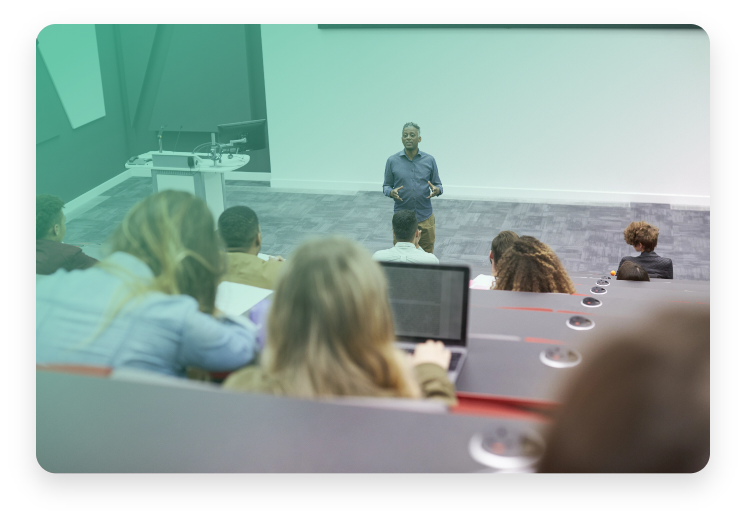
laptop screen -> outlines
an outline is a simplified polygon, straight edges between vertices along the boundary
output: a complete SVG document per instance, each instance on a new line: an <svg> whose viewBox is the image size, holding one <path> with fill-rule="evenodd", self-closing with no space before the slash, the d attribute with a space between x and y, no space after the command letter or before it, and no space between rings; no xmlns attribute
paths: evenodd
<svg viewBox="0 0 746 522"><path fill-rule="evenodd" d="M446 345L465 346L468 316L468 288L470 272L469 266L425 265L385 262L381 262L388 281L389 299L394 321L397 339L404 341L423 342L429 339L442 341Z"/></svg>

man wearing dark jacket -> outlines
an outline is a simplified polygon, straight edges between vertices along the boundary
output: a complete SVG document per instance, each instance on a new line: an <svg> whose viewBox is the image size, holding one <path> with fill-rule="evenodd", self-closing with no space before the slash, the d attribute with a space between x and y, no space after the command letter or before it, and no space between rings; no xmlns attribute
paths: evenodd
<svg viewBox="0 0 746 522"><path fill-rule="evenodd" d="M40 275L48 275L54 273L60 268L70 271L76 269L86 269L95 264L99 261L84 254L79 247L62 243L66 229L66 218L62 210L64 203L59 197L50 195L36 195L36 273Z"/></svg>
<svg viewBox="0 0 746 522"><path fill-rule="evenodd" d="M617 272L621 269L622 264L626 261L630 261L645 269L650 278L673 279L673 265L671 259L659 256L654 250L657 245L659 230L658 228L643 221L630 223L624 232L625 242L634 247L637 252L641 252L639 256L624 256L620 262Z"/></svg>

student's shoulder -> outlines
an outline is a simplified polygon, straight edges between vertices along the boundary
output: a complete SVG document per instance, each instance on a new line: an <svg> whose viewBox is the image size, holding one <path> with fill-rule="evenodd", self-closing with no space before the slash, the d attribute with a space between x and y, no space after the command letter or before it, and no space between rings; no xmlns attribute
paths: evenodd
<svg viewBox="0 0 746 522"><path fill-rule="evenodd" d="M391 248L389 249L384 249L376 251L372 256L374 260L382 261L386 261L390 255L390 254L393 249Z"/></svg>
<svg viewBox="0 0 746 522"><path fill-rule="evenodd" d="M270 377L257 365L249 365L230 374L223 383L222 387L229 390L239 391L278 394L282 394L283 388L277 380Z"/></svg>
<svg viewBox="0 0 746 522"><path fill-rule="evenodd" d="M80 247L70 244L59 242L47 241L41 244L42 248L51 251L55 252L65 258L70 258L82 253L82 249ZM39 249L39 243L37 240L37 249Z"/></svg>

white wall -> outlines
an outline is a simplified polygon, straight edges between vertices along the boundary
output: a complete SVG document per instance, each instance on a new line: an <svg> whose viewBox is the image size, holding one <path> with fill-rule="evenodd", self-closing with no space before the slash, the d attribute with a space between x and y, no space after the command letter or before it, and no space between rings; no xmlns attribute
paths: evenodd
<svg viewBox="0 0 746 522"><path fill-rule="evenodd" d="M709 37L700 29L322 29L314 25L262 25L262 32L273 187L349 190L380 190L386 157L402 149L400 135L403 122L416 121L422 128L421 149L436 157L444 186L444 195L577 201L654 202L709 206Z"/></svg>

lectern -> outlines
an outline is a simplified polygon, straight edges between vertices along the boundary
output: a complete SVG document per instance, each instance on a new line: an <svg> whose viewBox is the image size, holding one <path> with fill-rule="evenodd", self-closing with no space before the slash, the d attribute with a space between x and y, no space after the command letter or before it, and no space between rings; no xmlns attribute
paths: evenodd
<svg viewBox="0 0 746 522"><path fill-rule="evenodd" d="M239 169L248 163L250 159L248 154L223 155L219 162L211 158L209 154L204 155L180 152L158 151L152 151L130 159L125 165L127 169L135 169L149 171L152 178L153 192L165 190L179 190L191 193L205 200L216 221L226 207L224 173Z"/></svg>

